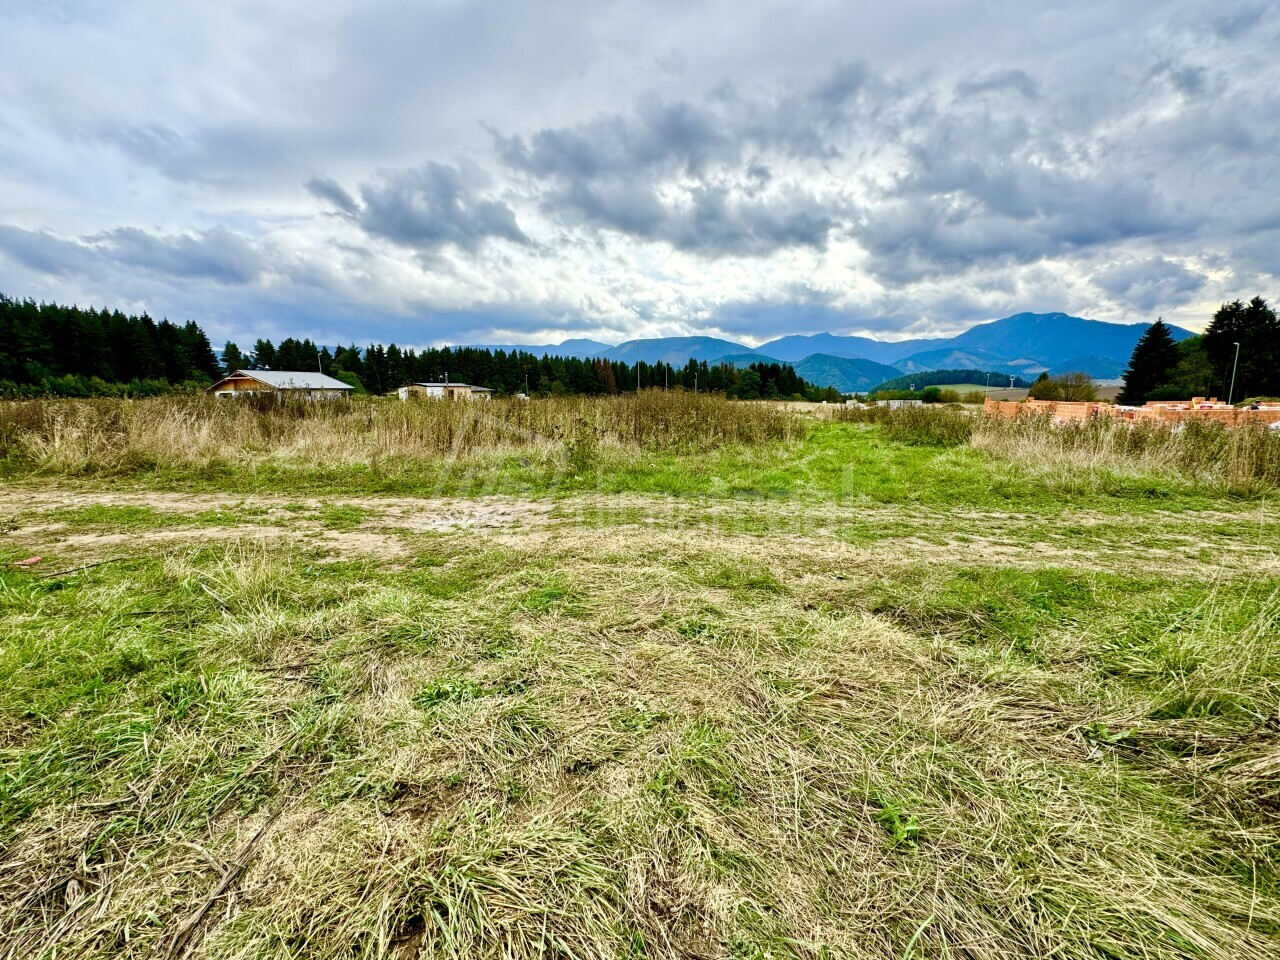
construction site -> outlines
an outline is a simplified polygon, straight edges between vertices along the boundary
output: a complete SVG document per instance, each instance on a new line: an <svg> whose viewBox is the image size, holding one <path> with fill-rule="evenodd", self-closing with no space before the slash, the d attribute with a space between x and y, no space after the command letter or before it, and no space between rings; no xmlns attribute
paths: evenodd
<svg viewBox="0 0 1280 960"><path fill-rule="evenodd" d="M1231 427L1254 423L1270 426L1280 424L1280 402L1259 403L1237 406L1222 402L1215 398L1194 397L1189 400L1168 400L1150 401L1141 406L1129 406L1096 401L1046 401L1031 399L1020 401L1005 401L988 398L984 402L983 415L1011 419L1026 416L1046 416L1057 422L1085 421L1095 417L1106 417L1137 422L1161 422L1174 424L1193 419L1217 422Z"/></svg>

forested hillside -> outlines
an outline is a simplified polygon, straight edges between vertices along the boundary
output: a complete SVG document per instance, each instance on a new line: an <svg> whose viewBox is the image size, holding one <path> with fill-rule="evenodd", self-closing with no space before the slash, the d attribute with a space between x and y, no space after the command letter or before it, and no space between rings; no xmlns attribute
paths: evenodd
<svg viewBox="0 0 1280 960"><path fill-rule="evenodd" d="M161 393L183 384L207 383L221 374L219 363L205 333L192 320L180 325L164 320L157 322L147 315L131 316L115 311L87 309L13 299L0 293L0 394L17 395L55 394L77 396Z"/></svg>
<svg viewBox="0 0 1280 960"><path fill-rule="evenodd" d="M365 392L381 395L409 382L447 379L491 387L499 392L607 394L664 386L726 393L736 397L839 399L837 391L817 388L800 378L790 365L764 361L742 368L691 360L681 368L664 363L629 363L601 359L537 356L527 352L468 348L401 349L396 344L340 347L332 351L307 339L286 338L278 345L261 338L246 355L236 343L225 343L220 361L203 330L192 320L179 325L149 316L15 300L0 293L0 396L68 396L147 395L178 389L197 389L235 369L321 370Z"/></svg>
<svg viewBox="0 0 1280 960"><path fill-rule="evenodd" d="M1030 382L1024 378L1001 372L967 368L962 369L944 369L908 374L888 380L878 385L874 390L881 391L905 390L930 386L958 384L985 384L989 382L992 386L1025 388L1030 386Z"/></svg>

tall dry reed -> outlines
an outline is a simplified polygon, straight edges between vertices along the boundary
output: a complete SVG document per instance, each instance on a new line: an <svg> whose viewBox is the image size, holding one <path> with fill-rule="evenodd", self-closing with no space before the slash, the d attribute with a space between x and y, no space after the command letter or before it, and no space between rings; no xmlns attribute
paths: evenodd
<svg viewBox="0 0 1280 960"><path fill-rule="evenodd" d="M506 399L470 403L433 400L358 399L350 401L304 402L262 397L223 399L201 396L173 396L141 399L41 400L0 403L0 456L36 469L71 474L128 469L145 464L188 464L221 460L244 463L274 458L350 463L396 458L429 460L488 452L552 453L604 449L703 451L727 444L757 444L799 437L805 427L796 417L767 405L730 401L715 395L647 390L639 395L600 397L556 397L525 401Z"/></svg>
<svg viewBox="0 0 1280 960"><path fill-rule="evenodd" d="M970 443L973 447L989 455L1016 462L1036 474L1055 478L1056 482L1076 484L1104 481L1109 476L1153 476L1188 481L1207 488L1238 494L1255 494L1280 487L1280 433L1255 424L1229 428L1214 422L1188 420L1175 426L1101 418L1058 425L1043 417L1022 417L1012 420L988 417L977 420Z"/></svg>

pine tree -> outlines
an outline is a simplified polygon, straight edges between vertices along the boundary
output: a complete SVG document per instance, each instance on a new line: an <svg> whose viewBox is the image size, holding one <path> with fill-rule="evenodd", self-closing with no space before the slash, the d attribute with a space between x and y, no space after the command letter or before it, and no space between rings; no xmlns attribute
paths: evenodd
<svg viewBox="0 0 1280 960"><path fill-rule="evenodd" d="M252 353L251 360L251 368L269 370L278 368L275 345L270 340L258 339L255 343Z"/></svg>
<svg viewBox="0 0 1280 960"><path fill-rule="evenodd" d="M140 317L128 319L130 331L128 348L132 370L129 379L163 380L165 375L165 358L160 354L158 329L152 318L144 312Z"/></svg>
<svg viewBox="0 0 1280 960"><path fill-rule="evenodd" d="M180 330L180 336L183 348L190 362L193 376L198 379L214 380L222 376L218 362L207 335L194 321L187 321Z"/></svg>
<svg viewBox="0 0 1280 960"><path fill-rule="evenodd" d="M1161 318L1151 325L1138 341L1131 356L1128 367L1123 375L1124 385L1117 398L1119 403L1129 405L1140 405L1151 399L1154 392L1171 381L1179 360L1179 353L1168 327Z"/></svg>
<svg viewBox="0 0 1280 960"><path fill-rule="evenodd" d="M249 367L249 362L234 342L226 341L222 353L222 366L224 371L227 375Z"/></svg>
<svg viewBox="0 0 1280 960"><path fill-rule="evenodd" d="M1047 401L1058 401L1062 399L1059 385L1049 375L1045 370L1038 376L1029 389L1028 394L1029 399Z"/></svg>
<svg viewBox="0 0 1280 960"><path fill-rule="evenodd" d="M1221 385L1221 396L1225 397L1230 390L1233 369L1235 373L1235 399L1263 395L1280 395L1280 319L1261 297L1256 297L1247 304L1237 301L1223 305L1216 313L1204 336L1204 347ZM1237 369L1237 348L1239 344Z"/></svg>
<svg viewBox="0 0 1280 960"><path fill-rule="evenodd" d="M392 343L386 348L385 357L385 375L384 390L392 390L404 385L407 381L403 354L396 344ZM459 382L467 382L461 375L455 378Z"/></svg>

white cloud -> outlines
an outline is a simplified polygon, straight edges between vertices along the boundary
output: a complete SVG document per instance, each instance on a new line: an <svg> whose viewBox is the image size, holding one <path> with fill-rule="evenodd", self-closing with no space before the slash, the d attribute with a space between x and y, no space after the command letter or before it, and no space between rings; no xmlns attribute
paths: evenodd
<svg viewBox="0 0 1280 960"><path fill-rule="evenodd" d="M8 294L136 307L207 322L216 336L298 335L424 342L704 332L761 340L804 327L893 335L952 332L975 321L1033 308L1130 321L1157 314L1197 327L1216 301L1274 291L1280 268L1280 63L1280 13L1253 2L993 6L978 1L831 7L800 14L783 2L559 4L317 0L303 10L234 2L176 7L150 0L108 4L64 1L7 7L8 67L0 77L0 258ZM51 48L76 69L49 71Z"/></svg>

